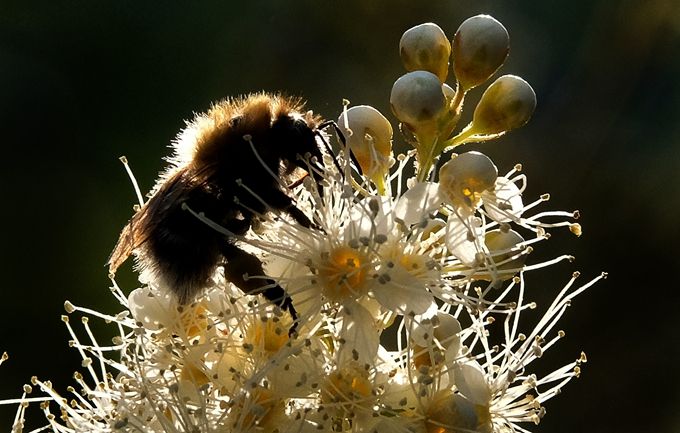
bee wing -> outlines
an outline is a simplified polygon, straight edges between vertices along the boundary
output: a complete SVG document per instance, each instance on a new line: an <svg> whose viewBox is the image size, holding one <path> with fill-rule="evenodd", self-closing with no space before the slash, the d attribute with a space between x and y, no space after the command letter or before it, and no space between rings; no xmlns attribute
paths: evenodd
<svg viewBox="0 0 680 433"><path fill-rule="evenodd" d="M144 230L147 220L148 206L145 205L133 216L121 232L118 240L108 260L107 264L109 268L109 273L114 275L119 267L123 264L136 248L145 242L148 237L149 230Z"/></svg>
<svg viewBox="0 0 680 433"><path fill-rule="evenodd" d="M120 267L135 250L141 246L150 238L169 211L179 205L191 196L194 189L204 187L206 176L204 172L182 169L169 176L155 193L130 220L121 232L118 241L111 254L107 263L111 274L115 274L116 270Z"/></svg>

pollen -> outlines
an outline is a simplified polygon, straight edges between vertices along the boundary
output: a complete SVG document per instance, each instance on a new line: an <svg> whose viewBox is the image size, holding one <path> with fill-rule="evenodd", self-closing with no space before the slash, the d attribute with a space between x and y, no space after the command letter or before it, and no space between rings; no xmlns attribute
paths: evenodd
<svg viewBox="0 0 680 433"><path fill-rule="evenodd" d="M365 292L367 273L368 257L360 251L346 246L342 246L334 249L329 254L324 255L324 259L318 269L324 295L333 300L341 300L346 298L359 296Z"/></svg>
<svg viewBox="0 0 680 433"><path fill-rule="evenodd" d="M399 262L401 266L411 274L417 277L426 274L428 270L432 269L432 264L427 262L430 262L429 257L423 255L415 254L404 254L399 258Z"/></svg>

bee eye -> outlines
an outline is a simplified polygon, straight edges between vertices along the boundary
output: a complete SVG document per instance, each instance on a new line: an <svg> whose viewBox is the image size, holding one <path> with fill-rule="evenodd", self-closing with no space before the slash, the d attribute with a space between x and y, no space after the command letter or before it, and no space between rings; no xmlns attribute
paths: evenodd
<svg viewBox="0 0 680 433"><path fill-rule="evenodd" d="M310 130L310 129L306 121L303 119L299 118L294 120L294 129L299 133L303 134L306 130Z"/></svg>

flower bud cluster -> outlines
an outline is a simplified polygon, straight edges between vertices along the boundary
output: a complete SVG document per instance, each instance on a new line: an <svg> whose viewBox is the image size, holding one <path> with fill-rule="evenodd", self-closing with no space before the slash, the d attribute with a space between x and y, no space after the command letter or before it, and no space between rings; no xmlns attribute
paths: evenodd
<svg viewBox="0 0 680 433"><path fill-rule="evenodd" d="M465 96L468 91L487 82L505 62L509 52L509 35L504 26L489 15L479 15L468 19L461 24L450 43L441 27L433 23L421 24L405 31L400 42L400 56L407 73L396 80L393 86L390 98L392 110L417 151L419 180L428 179L433 165L443 152L464 143L486 141L500 136L525 124L532 115L536 105L536 98L533 90L527 82L514 75L504 75L495 80L483 94L475 110L472 122L460 130L456 129L462 113ZM455 89L445 83L451 68L455 77Z"/></svg>

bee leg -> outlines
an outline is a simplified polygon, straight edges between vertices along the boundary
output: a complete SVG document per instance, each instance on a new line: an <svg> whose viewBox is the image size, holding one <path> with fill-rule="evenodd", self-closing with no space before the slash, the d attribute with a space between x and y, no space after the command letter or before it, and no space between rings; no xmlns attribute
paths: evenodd
<svg viewBox="0 0 680 433"><path fill-rule="evenodd" d="M284 193L279 191L275 194L271 194L267 199L267 204L273 209L281 210L289 215L299 224L306 228L314 228L320 230L322 228L315 224L298 208L294 204L291 198Z"/></svg>
<svg viewBox="0 0 680 433"><path fill-rule="evenodd" d="M291 203L290 206L284 209L286 213L287 213L298 223L303 226L307 228L316 227L302 211Z"/></svg>
<svg viewBox="0 0 680 433"><path fill-rule="evenodd" d="M287 209L286 207L285 212L289 214L296 222L305 227L317 230L321 232L325 232L323 228L319 225L310 221L308 217L298 208L292 204Z"/></svg>
<svg viewBox="0 0 680 433"><path fill-rule="evenodd" d="M289 335L295 334L298 322L298 316L291 299L283 288L270 278L260 278L265 275L262 265L262 262L255 256L245 251L230 243L226 243L222 247L222 253L227 262L224 266L225 277L231 282L241 289L245 293L253 295L262 294L265 298L279 306L282 309L288 311L294 322L289 331Z"/></svg>

